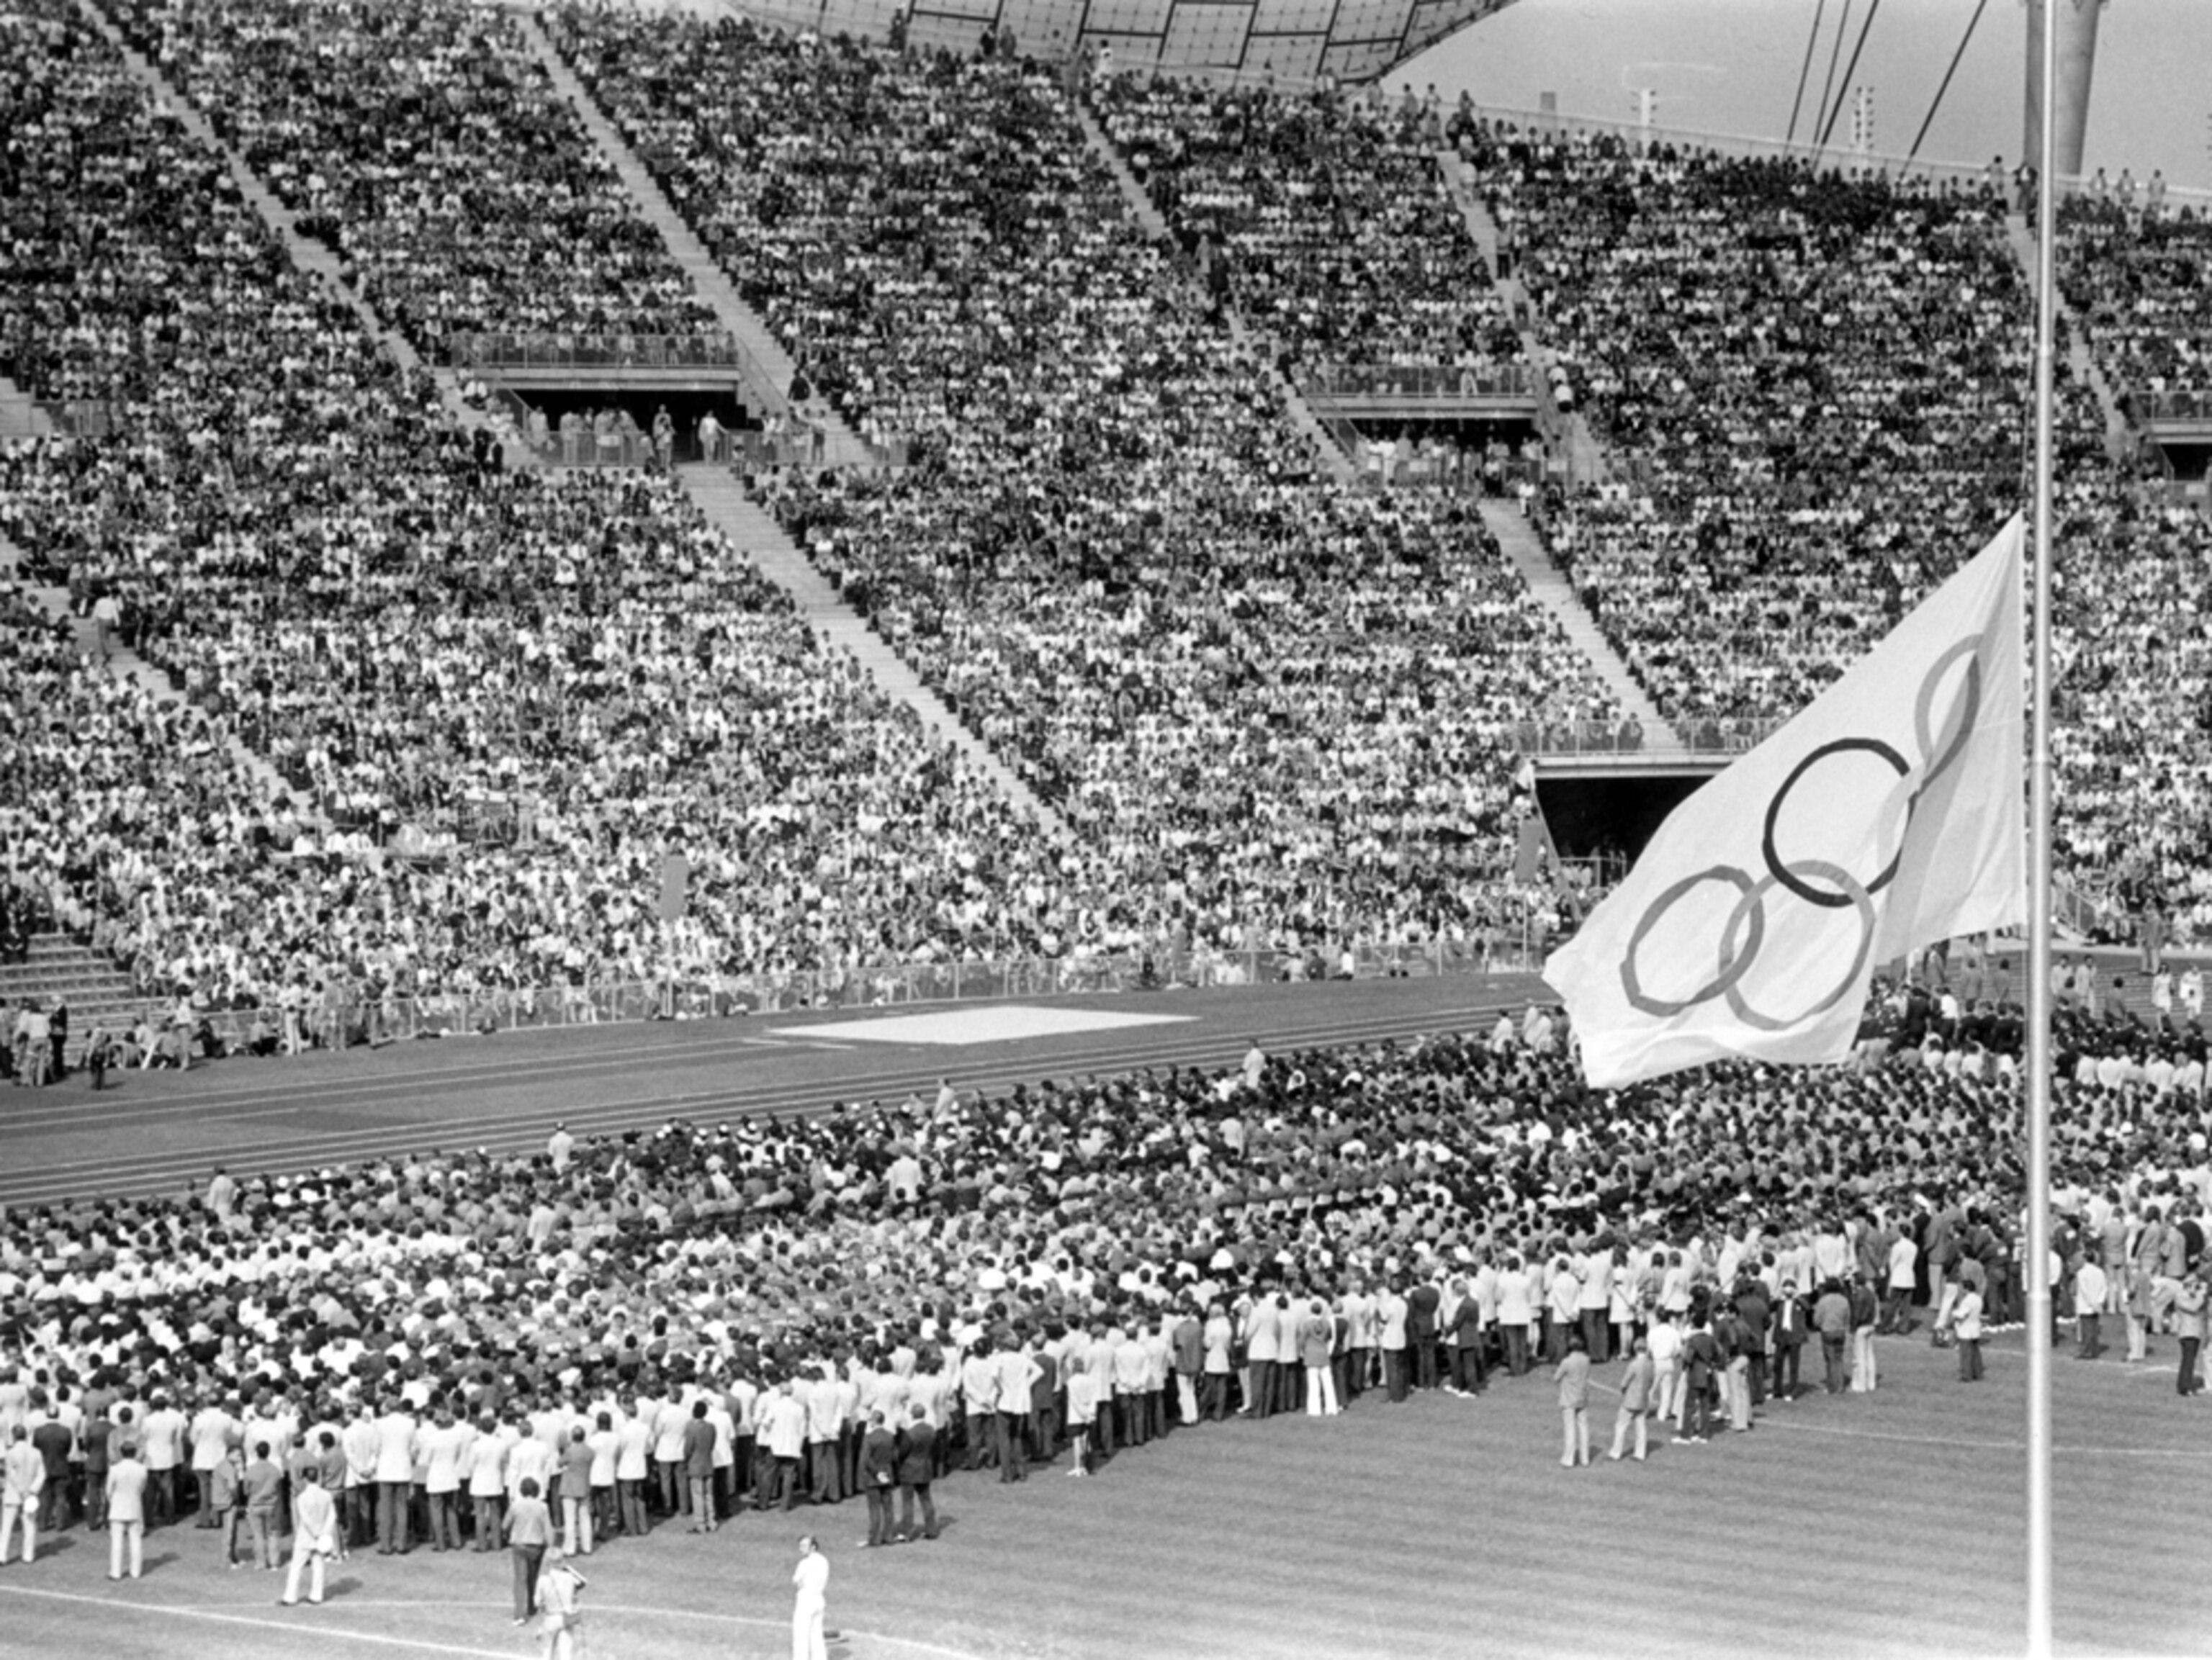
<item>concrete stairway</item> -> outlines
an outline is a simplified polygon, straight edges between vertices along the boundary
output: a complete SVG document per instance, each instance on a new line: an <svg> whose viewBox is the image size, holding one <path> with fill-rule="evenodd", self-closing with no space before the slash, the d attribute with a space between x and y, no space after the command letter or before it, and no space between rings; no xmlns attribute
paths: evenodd
<svg viewBox="0 0 2212 1660"><path fill-rule="evenodd" d="M1107 168L1146 236L1152 240L1164 240L1170 235L1169 225L1120 152L1085 98L1079 94L1073 100L1074 111L1090 149Z"/></svg>
<svg viewBox="0 0 2212 1660"><path fill-rule="evenodd" d="M850 652L885 694L910 706L920 716L926 730L957 747L967 761L992 781L1008 799L1057 833L1066 834L1066 823L973 733L812 566L766 509L750 497L730 470L697 463L678 468L679 481L711 524L769 578L793 597L805 617L833 647Z"/></svg>
<svg viewBox="0 0 2212 1660"><path fill-rule="evenodd" d="M183 695L166 672L146 662L119 639L112 639L103 660L95 621L71 611L68 590L59 585L26 585L21 588L24 596L70 630L76 650L86 662L98 666L110 677L135 683L160 701L179 702ZM299 792L265 758L251 748L228 724L218 718L214 724L232 758L254 779L265 800L289 799L307 809ZM21 551L4 537L0 537L0 554L15 571L21 569ZM302 815L320 821L309 809Z"/></svg>
<svg viewBox="0 0 2212 1660"><path fill-rule="evenodd" d="M1287 375L1273 361L1267 360L1265 372L1275 391L1288 424L1309 441L1323 471L1340 482L1350 482L1357 477L1357 465ZM1226 308L1224 313L1231 337L1245 348L1261 348L1255 353L1265 360L1264 342L1258 342L1234 306Z"/></svg>
<svg viewBox="0 0 2212 1660"><path fill-rule="evenodd" d="M79 616L71 610L68 589L58 585L27 585L21 589L24 596L70 630L76 650L88 661L97 663L102 661L96 623L89 616ZM163 700L174 700L177 694L167 676L148 663L119 639L112 639L105 660L105 672L112 678L136 683Z"/></svg>
<svg viewBox="0 0 2212 1660"><path fill-rule="evenodd" d="M2087 331L2060 288L2057 290L2057 331L2064 350L2067 373L2094 393L2103 418L2106 455L2117 461L2130 461L2138 453L2138 437L2120 407L2117 396L2089 346ZM2033 293L2039 279L2040 251L2025 215L2012 211L2006 215L2007 239Z"/></svg>
<svg viewBox="0 0 2212 1660"><path fill-rule="evenodd" d="M1647 748L1679 746L1680 739L1605 637L1529 523L1516 506L1487 498L1479 504L1483 519L1498 539L1507 557L1523 577L1534 597L1557 617L1571 642L1580 649L1626 712L1634 715L1645 730Z"/></svg>
<svg viewBox="0 0 2212 1660"><path fill-rule="evenodd" d="M345 279L337 250L313 237L300 237L299 219L260 179L233 143L224 143L205 115L143 54L129 43L92 0L77 0L77 7L120 53L134 75L186 131L222 157L240 194L276 235L295 270L321 280L331 297L345 306L404 369L428 369L438 387L438 402L464 430L488 426L511 461L535 464L533 455L507 418L477 409L460 397L460 377L446 365L427 365L410 338L389 325Z"/></svg>
<svg viewBox="0 0 2212 1660"><path fill-rule="evenodd" d="M139 996L129 974L102 953L58 931L33 935L24 962L0 964L0 998L11 1011L31 999L50 1012L58 1000L67 1002L70 1027L64 1054L72 1066L81 1059L92 1033L103 1027L112 1033L135 1024L141 1013L161 1009L163 1001Z"/></svg>
<svg viewBox="0 0 2212 1660"><path fill-rule="evenodd" d="M300 234L295 214L264 184L235 147L223 142L201 112L152 63L127 42L117 27L91 0L77 0L81 11L118 51L135 76L154 94L160 106L173 116L185 130L223 160L243 198L277 237L296 270L319 279L333 298L346 306L399 366L410 370L424 367L422 357L400 331L388 325L343 277L341 261L328 244ZM464 429L488 427L500 440L510 463L532 461L528 447L505 419L473 408L462 397L459 378L448 367L430 365L445 410Z"/></svg>
<svg viewBox="0 0 2212 1660"><path fill-rule="evenodd" d="M1539 429L1555 453L1564 456L1570 479L1587 483L1612 476L1611 459L1580 411L1562 410L1553 398L1550 373L1556 359L1533 329L1534 306L1516 274L1501 273L1502 235L1486 203L1468 183L1463 166L1455 153L1444 148L1435 153L1446 191L1458 210L1516 325L1524 360L1529 365L1539 413Z"/></svg>
<svg viewBox="0 0 2212 1660"><path fill-rule="evenodd" d="M586 132L614 166L633 200L718 319L750 354L763 382L748 373L748 391L757 408L783 409L796 368L794 361L681 215L647 168L568 64L532 14L518 9L508 15L541 62L554 86L570 101ZM876 465L881 459L823 400L815 404L809 417L823 421L827 427L827 460L830 465Z"/></svg>
<svg viewBox="0 0 2212 1660"><path fill-rule="evenodd" d="M52 421L28 393L17 386L11 379L0 376L0 440L48 435L55 431Z"/></svg>

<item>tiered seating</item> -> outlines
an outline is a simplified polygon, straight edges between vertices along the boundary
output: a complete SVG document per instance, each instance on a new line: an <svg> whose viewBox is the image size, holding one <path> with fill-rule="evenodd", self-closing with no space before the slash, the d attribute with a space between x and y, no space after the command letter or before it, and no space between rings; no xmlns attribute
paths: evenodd
<svg viewBox="0 0 2212 1660"><path fill-rule="evenodd" d="M1638 158L1610 141L1522 139L1476 151L1497 214L1523 251L1525 276L1564 367L1565 385L1640 482L1632 504L1576 504L1557 528L1558 544L1608 635L1671 715L1752 716L1795 709L2010 513L2018 499L2022 285L1992 199L1855 181L1784 163L1704 156Z"/></svg>
<svg viewBox="0 0 2212 1660"><path fill-rule="evenodd" d="M2192 414L2212 410L2212 217L2143 212L2124 200L2083 196L2068 198L2061 206L2058 279L2068 304L2087 327L2090 342L2118 390L2143 401L2140 414L2149 415L2163 393L2190 396Z"/></svg>
<svg viewBox="0 0 2212 1660"><path fill-rule="evenodd" d="M848 664L829 660L779 594L738 564L665 480L506 478L422 415L428 389L388 377L350 318L314 301L243 209L204 189L212 159L154 112L112 54L54 0L52 19L9 27L10 123L54 144L10 146L6 201L27 276L0 291L0 314L16 354L114 397L123 420L108 442L23 444L0 455L0 524L85 592L120 591L143 648L197 700L156 718L135 709L124 748L191 762L204 785L185 801L154 800L82 844L90 857L66 916L137 963L143 980L229 1003L343 978L397 992L651 974L767 976L1011 949L1081 934L1075 912L1091 890ZM356 831L327 843L307 838L225 764L211 720L253 737L340 819L441 859L381 856ZM697 873L686 920L665 928L655 918L663 854L688 854ZM514 842L449 842L496 795ZM1068 886L1048 897L1036 879L1046 869ZM134 361L143 340L159 379Z"/></svg>
<svg viewBox="0 0 2212 1660"><path fill-rule="evenodd" d="M713 329L715 321L504 13L458 0L125 0L117 11L130 38L177 80L313 233L337 249L366 299L429 353L454 331L678 333Z"/></svg>
<svg viewBox="0 0 2212 1660"><path fill-rule="evenodd" d="M808 348L863 424L915 436L927 464L895 482L786 482L777 511L891 639L1105 845L1116 869L1171 890L1215 929L1253 916L1302 928L1406 923L1471 871L1495 871L1510 852L1514 791L1503 733L1510 707L1532 699L1609 713L1603 692L1468 512L1423 499L1370 500L1309 482L1245 353L1206 317L1195 292L1135 230L1050 73L999 61L910 60L846 41L817 45L732 25L569 11L558 26L578 69L769 317Z"/></svg>
<svg viewBox="0 0 2212 1660"><path fill-rule="evenodd" d="M1334 92L1295 95L1257 88L1218 89L1199 82L1122 75L1097 93L1109 132L1176 230L1190 242L1210 238L1225 255L1232 289L1248 320L1302 364L1456 366L1481 379L1519 360L1518 337L1478 251L1446 195L1436 158L1440 138L1426 110L1347 98Z"/></svg>

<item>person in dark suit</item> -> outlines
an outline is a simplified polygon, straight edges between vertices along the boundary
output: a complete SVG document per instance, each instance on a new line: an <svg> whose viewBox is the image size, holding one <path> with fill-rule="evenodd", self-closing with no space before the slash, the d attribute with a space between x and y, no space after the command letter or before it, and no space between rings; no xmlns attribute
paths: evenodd
<svg viewBox="0 0 2212 1660"><path fill-rule="evenodd" d="M73 1523L70 1504L71 1457L76 1441L70 1425L54 1415L45 1415L31 1431L31 1445L44 1463L46 1475L40 1524L46 1530L58 1535Z"/></svg>
<svg viewBox="0 0 2212 1660"><path fill-rule="evenodd" d="M1438 1381L1437 1358L1438 1313L1442 1300L1441 1292L1432 1280L1425 1279L1412 1286L1405 1293L1407 1308L1407 1336L1413 1367L1414 1387L1425 1390L1437 1388Z"/></svg>
<svg viewBox="0 0 2212 1660"><path fill-rule="evenodd" d="M1687 1391L1686 1413L1687 1433L1683 1439L1687 1445L1704 1445L1710 1438L1711 1414L1717 1373L1723 1361L1721 1349L1706 1320L1700 1319L1686 1341L1683 1354L1684 1369Z"/></svg>
<svg viewBox="0 0 2212 1660"><path fill-rule="evenodd" d="M1740 1287L1735 1298L1735 1309L1741 1330L1741 1351L1747 1360L1747 1381L1749 1392L1749 1404L1753 1409L1765 1405L1767 1394L1767 1335L1771 1328L1772 1312L1763 1285L1755 1278L1747 1278Z"/></svg>
<svg viewBox="0 0 2212 1660"><path fill-rule="evenodd" d="M898 1453L897 1439L887 1426L883 1411L872 1411L860 1449L860 1482L867 1502L870 1530L863 1546L871 1548L896 1543L891 1518L891 1499L897 1477Z"/></svg>
<svg viewBox="0 0 2212 1660"><path fill-rule="evenodd" d="M1059 1363L1047 1345L1047 1334L1040 1332L1033 1339L1031 1353L1036 1369L1031 1384L1031 1408L1028 1420L1030 1462L1048 1463L1056 1452L1060 1430L1058 1405L1060 1386Z"/></svg>
<svg viewBox="0 0 2212 1660"><path fill-rule="evenodd" d="M922 1538L935 1540L939 1527L932 1495L932 1483L935 1471L935 1428L928 1422L923 1404L915 1402L910 1408L910 1423L896 1437L895 1472L901 1495L901 1513L897 1536L901 1542L913 1541L915 1504L919 1501L923 1520Z"/></svg>
<svg viewBox="0 0 2212 1660"><path fill-rule="evenodd" d="M1774 1366L1773 1392L1777 1399L1785 1402L1794 1399L1799 1390L1801 1358L1810 1322L1809 1312L1794 1279L1785 1279L1771 1311L1770 1320Z"/></svg>

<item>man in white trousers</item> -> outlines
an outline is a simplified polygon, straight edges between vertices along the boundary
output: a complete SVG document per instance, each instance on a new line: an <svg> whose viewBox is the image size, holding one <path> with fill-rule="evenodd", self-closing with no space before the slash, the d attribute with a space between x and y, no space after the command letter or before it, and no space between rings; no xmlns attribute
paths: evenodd
<svg viewBox="0 0 2212 1660"><path fill-rule="evenodd" d="M793 1577L795 1592L793 1621L793 1660L826 1660L825 1618L829 1565L814 1536L807 1536L799 1540L799 1558Z"/></svg>
<svg viewBox="0 0 2212 1660"><path fill-rule="evenodd" d="M282 1606L295 1606L299 1601L303 1566L308 1569L308 1602L319 1606L325 1600L325 1565L338 1551L337 1502L322 1483L319 1469L309 1463L300 1469L300 1485L293 1500L294 1546L283 1595L279 1600Z"/></svg>
<svg viewBox="0 0 2212 1660"><path fill-rule="evenodd" d="M35 1560L39 1512L46 1480L46 1459L30 1442L28 1427L20 1422L14 1426L6 1451L0 1457L0 1564L3 1564L19 1518L23 1538L21 1560L27 1564Z"/></svg>

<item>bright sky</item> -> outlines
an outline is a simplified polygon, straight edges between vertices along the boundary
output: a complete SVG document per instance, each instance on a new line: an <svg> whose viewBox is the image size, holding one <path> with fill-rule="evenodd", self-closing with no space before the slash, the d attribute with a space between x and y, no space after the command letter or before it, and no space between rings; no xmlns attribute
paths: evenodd
<svg viewBox="0 0 2212 1660"><path fill-rule="evenodd" d="M1453 37L1387 78L1389 87L1434 81L1449 100L1464 86L1481 103L1532 109L1551 90L1564 113L1630 120L1632 88L1656 89L1660 125L1779 140L1784 136L1817 9L1823 15L1798 137L1804 137L1847 3L1850 15L1836 73L1838 82L1869 13L1869 0L1520 0L1501 14ZM2160 167L2175 187L2212 188L2212 0L2109 0L2100 21L2084 169L2131 167L2139 180ZM1975 9L1976 0L1872 0L1877 9L1856 72L1838 98L1863 85L1875 92L1876 151L1900 154L1908 149ZM2027 9L2021 0L1990 0L1921 153L1923 158L1984 164L1995 154L2015 160L2021 144ZM1831 142L1846 145L1850 118L1846 112Z"/></svg>

